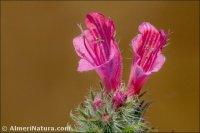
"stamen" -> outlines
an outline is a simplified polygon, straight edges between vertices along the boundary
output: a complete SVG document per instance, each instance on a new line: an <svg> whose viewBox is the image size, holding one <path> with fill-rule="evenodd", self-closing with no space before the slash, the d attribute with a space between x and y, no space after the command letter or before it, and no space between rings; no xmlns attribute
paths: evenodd
<svg viewBox="0 0 200 133"><path fill-rule="evenodd" d="M85 36L81 36L83 37L83 40L84 46L90 56L97 66L98 64L99 66L100 61L99 63L99 59L98 62L96 60L93 56L89 49L88 48L88 47L85 41L89 42Z"/></svg>
<svg viewBox="0 0 200 133"><path fill-rule="evenodd" d="M145 49L146 50L150 49L149 48L149 44L146 44Z"/></svg>
<svg viewBox="0 0 200 133"><path fill-rule="evenodd" d="M151 52L152 52L156 49L153 48L151 48Z"/></svg>
<svg viewBox="0 0 200 133"><path fill-rule="evenodd" d="M96 38L96 43L101 44L99 43L104 42L104 40L100 38Z"/></svg>

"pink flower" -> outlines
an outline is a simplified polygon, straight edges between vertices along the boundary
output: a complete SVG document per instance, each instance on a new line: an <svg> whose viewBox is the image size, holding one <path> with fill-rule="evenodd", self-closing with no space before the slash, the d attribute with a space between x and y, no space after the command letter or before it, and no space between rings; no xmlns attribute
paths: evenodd
<svg viewBox="0 0 200 133"><path fill-rule="evenodd" d="M118 45L114 37L115 32L115 28L113 22L111 18L105 19L105 18L102 14L94 12L95 13L89 13L86 17L86 22L87 30L82 30L81 25L80 28L82 33L78 36L74 38L73 42L76 52L81 58L79 62L78 71L83 72L81 71L95 70L103 82L104 85L107 92L114 91L120 86L122 69L120 52L118 46Z"/></svg>
<svg viewBox="0 0 200 133"><path fill-rule="evenodd" d="M118 91L117 91L114 96L113 99L113 105L115 110L117 110L117 109L125 104L127 97L127 96L124 92Z"/></svg>
<svg viewBox="0 0 200 133"><path fill-rule="evenodd" d="M109 115L104 114L102 117L102 121L107 122L108 122L110 118L109 119Z"/></svg>
<svg viewBox="0 0 200 133"><path fill-rule="evenodd" d="M130 76L128 86L128 90L127 92L129 96L131 96L135 94L139 94L142 87L145 82L153 72L156 72L160 70L165 61L165 57L161 54L161 51L163 47L167 42L167 37L163 30L158 30L148 22L144 22L139 26L139 30L141 34L138 34L132 41L132 47L135 54L135 56L132 63Z"/></svg>
<svg viewBox="0 0 200 133"><path fill-rule="evenodd" d="M102 104L101 99L97 96L96 96L93 103L95 109L100 109Z"/></svg>

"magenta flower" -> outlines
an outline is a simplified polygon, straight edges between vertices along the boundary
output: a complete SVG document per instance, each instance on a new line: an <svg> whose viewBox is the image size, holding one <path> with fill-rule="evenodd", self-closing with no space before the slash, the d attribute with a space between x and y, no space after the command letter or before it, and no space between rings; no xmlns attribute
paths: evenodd
<svg viewBox="0 0 200 133"><path fill-rule="evenodd" d="M113 22L111 18L105 19L105 18L102 14L98 13L89 13L86 17L86 22L87 30L82 30L81 25L80 28L82 33L78 36L74 38L73 42L76 52L81 58L79 62L78 71L83 72L81 71L95 70L103 82L104 85L107 92L114 91L120 86L122 69L120 52L118 46L118 45L114 37L115 32L115 28Z"/></svg>
<svg viewBox="0 0 200 133"><path fill-rule="evenodd" d="M100 97L96 96L93 102L94 108L96 109L100 109L102 104Z"/></svg>
<svg viewBox="0 0 200 133"><path fill-rule="evenodd" d="M114 96L112 100L113 101L113 105L116 111L119 107L120 107L124 105L127 99L127 95L123 92L119 91L117 91Z"/></svg>
<svg viewBox="0 0 200 133"><path fill-rule="evenodd" d="M161 51L163 47L166 43L167 41L167 37L163 30L158 30L148 22L144 22L139 26L139 30L141 34L138 34L132 41L132 47L135 54L135 56L132 63L131 71L129 79L128 87L128 91L127 92L129 96L131 96L135 94L139 94L142 86L152 73L152 72L156 72L160 70L165 61L165 57L161 54Z"/></svg>
<svg viewBox="0 0 200 133"><path fill-rule="evenodd" d="M102 121L107 122L108 122L110 118L109 119L109 115L104 114L102 117Z"/></svg>

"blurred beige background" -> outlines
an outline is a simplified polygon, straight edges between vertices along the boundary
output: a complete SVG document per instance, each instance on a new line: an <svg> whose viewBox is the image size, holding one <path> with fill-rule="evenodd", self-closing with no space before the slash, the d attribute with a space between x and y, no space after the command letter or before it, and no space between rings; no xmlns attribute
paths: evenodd
<svg viewBox="0 0 200 133"><path fill-rule="evenodd" d="M122 2L118 1L102 2L98 1L94 2L51 1L41 2L37 1L21 2L9 2L3 1L1 4L1 103L2 125L11 126L9 125L26 126L33 125L56 126L64 126L71 121L69 114L70 110L74 109L84 98L87 93L90 86L96 87L99 80L95 72L80 73L76 71L79 58L75 53L72 44L72 40L76 35L81 34L76 24L80 23L84 24L84 19L87 12L98 11L104 13L107 17L111 16L115 22L117 33L117 37L120 41L119 45L123 58L123 80L127 83L129 75L131 60L133 54L129 45L131 40L138 32L137 26L144 21L149 21L158 28L163 28L167 31L169 30L173 32L170 38L170 45L164 49L164 53L167 59L165 64L161 71L153 75L143 89L150 89L145 99L155 101L147 112L146 117L159 131L168 132L174 130L177 132L199 131L199 22L199 1L170 2L166 1L158 2L132 1Z"/></svg>

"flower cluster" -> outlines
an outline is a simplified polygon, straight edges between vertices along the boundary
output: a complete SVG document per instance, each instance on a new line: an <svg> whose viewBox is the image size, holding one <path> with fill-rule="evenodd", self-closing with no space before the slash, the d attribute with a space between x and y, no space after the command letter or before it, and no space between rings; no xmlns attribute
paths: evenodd
<svg viewBox="0 0 200 133"><path fill-rule="evenodd" d="M102 14L95 12L91 13L87 14L85 22L87 29L83 30L81 26L79 25L81 31L80 35L74 38L73 43L76 52L81 59L80 59L78 67L78 71L83 72L81 71L95 70L99 76L103 83L105 90L107 94L114 93L113 100L113 105L116 110L125 103L127 99L139 94L143 85L148 79L151 74L160 70L165 61L165 57L161 53L162 48L166 45L167 41L167 36L163 30L157 30L154 26L147 22L143 22L139 27L139 33L132 41L132 48L135 55L132 62L130 76L126 91L119 90L121 84L122 70L122 64L120 51L117 42L115 38L115 27L112 19L110 18L106 19ZM101 107L101 101L99 97L96 97L94 101L94 105L97 109ZM108 118L106 116L102 118L105 120Z"/></svg>

